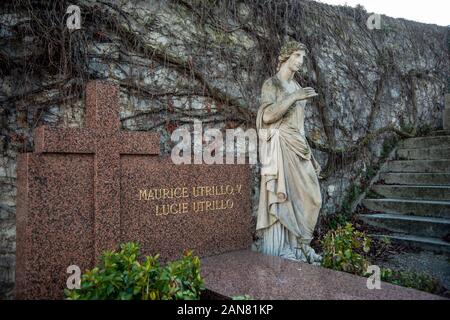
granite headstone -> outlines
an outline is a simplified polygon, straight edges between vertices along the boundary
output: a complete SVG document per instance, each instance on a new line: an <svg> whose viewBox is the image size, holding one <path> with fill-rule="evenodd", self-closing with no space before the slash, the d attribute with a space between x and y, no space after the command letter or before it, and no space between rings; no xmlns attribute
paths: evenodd
<svg viewBox="0 0 450 320"><path fill-rule="evenodd" d="M16 285L15 296L20 299L55 299L62 298L68 275L67 266L76 265L83 271L94 266L103 251L117 248L119 243L135 241L141 245L142 252L146 255L160 253L163 260L178 258L185 249L192 249L198 255L203 257L250 247L251 241L250 169L248 165L174 165L170 158L159 156L159 136L153 133L124 131L120 129L117 86L100 81L89 82L86 89L86 127L78 129L41 126L35 130L35 152L19 155L18 163Z"/></svg>

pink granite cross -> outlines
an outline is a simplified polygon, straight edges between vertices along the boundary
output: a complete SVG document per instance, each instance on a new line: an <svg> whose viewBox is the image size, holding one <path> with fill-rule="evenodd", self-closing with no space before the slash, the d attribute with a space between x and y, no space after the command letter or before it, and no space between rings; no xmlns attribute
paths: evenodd
<svg viewBox="0 0 450 320"><path fill-rule="evenodd" d="M118 104L118 86L102 81L92 81L87 84L86 93L86 128L64 128L41 126L35 130L35 152L42 153L71 153L94 154L95 158L94 165L94 224L95 254L98 259L103 251L114 249L120 240L120 155L159 155L159 135L145 132L129 132L121 131Z"/></svg>

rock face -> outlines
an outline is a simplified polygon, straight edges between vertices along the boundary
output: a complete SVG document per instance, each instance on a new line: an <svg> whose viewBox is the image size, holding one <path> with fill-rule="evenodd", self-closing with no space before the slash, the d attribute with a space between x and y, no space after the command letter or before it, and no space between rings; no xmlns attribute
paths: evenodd
<svg viewBox="0 0 450 320"><path fill-rule="evenodd" d="M215 127L221 129L241 127L245 130L254 126L262 82L275 73L278 50L285 37L306 43L310 53L303 71L297 78L301 86L314 86L320 97L307 107L305 130L315 156L324 169L325 179L321 181L323 200L322 215L341 210L351 187L361 184L370 172L372 167L386 151L386 142L398 137L398 130L415 130L441 129L449 67L448 28L381 16L381 29L369 30L365 24L370 14L361 8L336 7L309 1L297 1L288 5L278 1L260 2L220 1L213 7L205 0L167 1L107 1L77 0L81 10L81 30L70 31L60 22L71 2L61 0L56 7L45 3L31 8L28 1L19 1L13 6L6 3L0 5L0 184L0 297L9 297L14 283L16 180L17 153L31 150L33 128L40 124L76 127L84 125L83 91L88 79L108 79L120 85L120 112L122 129L160 132L162 154L169 154L172 146L170 135L175 128L192 125L193 118L203 120L203 128ZM259 182L259 167L254 165L252 180L254 198L252 211L256 212ZM341 156L341 150L351 151Z"/></svg>

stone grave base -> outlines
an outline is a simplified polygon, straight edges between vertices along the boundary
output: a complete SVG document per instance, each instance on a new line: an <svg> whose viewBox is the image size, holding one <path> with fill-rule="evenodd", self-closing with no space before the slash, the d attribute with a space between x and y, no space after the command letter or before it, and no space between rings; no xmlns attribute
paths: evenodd
<svg viewBox="0 0 450 320"><path fill-rule="evenodd" d="M241 250L210 257L203 258L201 266L202 274L205 280L206 291L205 298L227 299L236 296L250 295L251 299L262 300L405 300L428 300L445 299L439 296L382 282L381 289L367 289L367 278L357 276L278 257L264 255L248 250Z"/></svg>

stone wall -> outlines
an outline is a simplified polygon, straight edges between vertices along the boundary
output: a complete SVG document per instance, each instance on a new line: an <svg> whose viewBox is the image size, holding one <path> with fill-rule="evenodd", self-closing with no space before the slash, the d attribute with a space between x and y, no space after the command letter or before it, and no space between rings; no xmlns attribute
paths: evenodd
<svg viewBox="0 0 450 320"><path fill-rule="evenodd" d="M119 84L121 89L120 101L122 125L125 130L158 131L161 135L162 152L169 153L171 149L170 133L176 128L191 125L193 119L201 119L206 127L249 129L254 126L261 85L266 78L274 74L279 46L286 39L295 39L306 44L310 53L305 65L297 79L302 85L315 87L321 97L307 107L305 129L314 153L324 170L324 178L321 182L323 201L322 215L340 211L352 188L367 179L389 142L408 133L418 134L441 127L449 70L449 28L381 16L381 29L369 30L365 24L369 14L363 8L335 7L308 1L210 1L204 0L182 1L81 1L69 1L80 6L82 14L82 30L69 32L61 19L69 2L62 1L48 14L46 4L32 8L38 14L32 17L25 1L17 1L16 5L0 4L0 117L0 297L10 297L14 281L16 166L17 153L33 149L32 131L38 124L79 127L84 125L83 91L86 80L96 78L106 78ZM258 192L258 166L253 166L253 207L256 212ZM34 19L41 19L42 24L48 24L50 30L41 30ZM60 25L51 26L52 18L58 18Z"/></svg>

